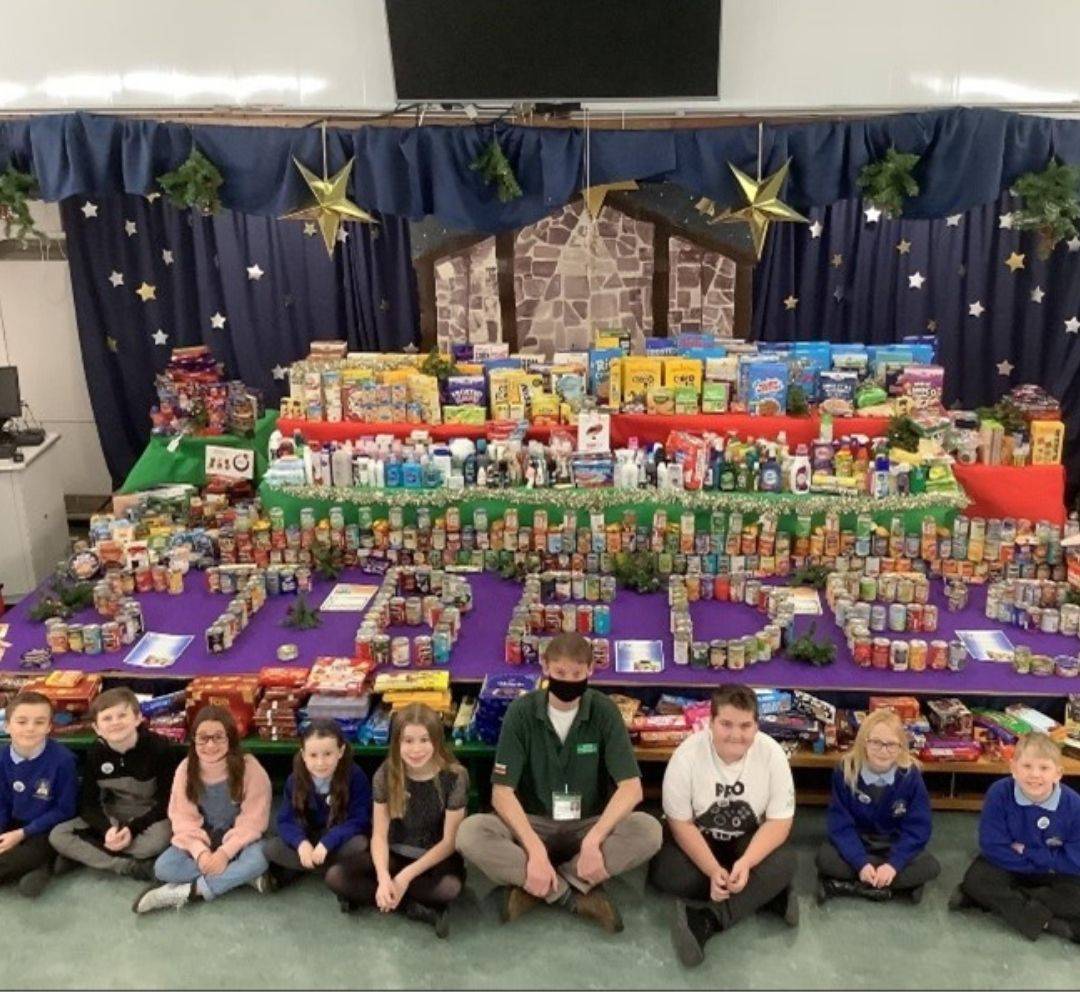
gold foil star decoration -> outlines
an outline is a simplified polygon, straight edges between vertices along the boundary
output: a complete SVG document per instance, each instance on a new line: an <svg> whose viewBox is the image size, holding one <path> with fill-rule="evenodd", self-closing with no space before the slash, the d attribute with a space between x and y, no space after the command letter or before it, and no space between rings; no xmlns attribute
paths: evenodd
<svg viewBox="0 0 1080 992"><path fill-rule="evenodd" d="M808 219L780 200L779 193L786 179L791 160L789 158L780 169L764 179L754 180L729 162L729 167L733 173L747 204L736 211L728 210L718 213L714 201L707 198L698 201L697 209L711 218L710 223L745 221L749 226L756 259L761 259L769 226L775 222L790 222L809 223Z"/></svg>
<svg viewBox="0 0 1080 992"><path fill-rule="evenodd" d="M1017 270L1025 268L1025 261L1026 255L1012 252L1009 257L1003 262L1014 274Z"/></svg>
<svg viewBox="0 0 1080 992"><path fill-rule="evenodd" d="M606 195L611 192L638 190L639 186L635 180L626 180L586 187L582 191L586 207L593 220L597 219L603 206Z"/></svg>
<svg viewBox="0 0 1080 992"><path fill-rule="evenodd" d="M347 195L348 182L355 159L351 158L333 177L321 179L294 157L293 161L315 198L315 203L285 215L282 219L313 222L318 226L328 253L332 258L341 223L346 219L375 224L376 220L370 213L348 200Z"/></svg>

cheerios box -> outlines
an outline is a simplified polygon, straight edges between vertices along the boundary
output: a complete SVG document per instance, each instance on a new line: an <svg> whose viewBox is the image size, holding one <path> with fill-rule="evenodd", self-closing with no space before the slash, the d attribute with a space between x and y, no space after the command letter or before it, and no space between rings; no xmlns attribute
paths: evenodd
<svg viewBox="0 0 1080 992"><path fill-rule="evenodd" d="M624 403L633 401L644 403L649 390L662 385L663 360L659 358L634 357L623 358L619 363L622 374L622 398Z"/></svg>
<svg viewBox="0 0 1080 992"><path fill-rule="evenodd" d="M786 410L786 399L789 380L789 367L786 362L774 360L749 360L742 365L740 379L740 396L750 414L763 415L783 415Z"/></svg>

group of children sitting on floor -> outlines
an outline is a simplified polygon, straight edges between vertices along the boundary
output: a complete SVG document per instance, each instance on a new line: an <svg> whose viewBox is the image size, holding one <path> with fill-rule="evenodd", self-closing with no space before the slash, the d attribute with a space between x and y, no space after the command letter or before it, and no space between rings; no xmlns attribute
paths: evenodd
<svg viewBox="0 0 1080 992"><path fill-rule="evenodd" d="M388 755L369 783L335 721L316 720L305 729L279 804L276 835L266 839L272 804L271 780L256 758L245 752L229 710L207 705L194 718L187 755L176 765L171 745L144 726L136 696L118 687L96 697L91 714L98 738L86 757L81 790L73 754L50 737L53 709L46 696L23 691L6 708L10 745L0 750L0 882L16 882L23 896L39 896L51 878L81 865L155 883L134 900L137 914L213 900L244 884L264 893L317 873L347 912L368 906L427 923L443 938L448 932L447 909L464 888L465 866L455 840L467 806L468 777L445 743L440 715L422 705L411 705L395 716ZM1080 942L1080 795L1063 784L1059 749L1045 734L1031 733L1017 743L1010 777L990 787L979 823L979 853L950 902L953 909L970 903L994 912L1031 940L1047 930ZM828 838L817 853L819 903L836 894L882 899L904 890L917 901L941 868L927 849L931 834L930 802L917 765L909 753L903 725L894 713L882 709L864 720L853 748L835 770L827 818ZM665 779L665 810L675 803Z"/></svg>

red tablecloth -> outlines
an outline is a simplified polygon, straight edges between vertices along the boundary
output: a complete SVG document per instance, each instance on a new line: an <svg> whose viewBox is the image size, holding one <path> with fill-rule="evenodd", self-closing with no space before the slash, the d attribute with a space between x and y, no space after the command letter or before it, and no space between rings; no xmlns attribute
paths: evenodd
<svg viewBox="0 0 1080 992"><path fill-rule="evenodd" d="M1012 467L956 464L953 469L956 478L973 502L965 512L968 516L991 518L1013 517L1017 519L1044 520L1063 525L1065 518L1065 467L1060 465Z"/></svg>
<svg viewBox="0 0 1080 992"><path fill-rule="evenodd" d="M617 414L612 417L611 441L614 446L624 446L632 436L643 443L664 442L672 429L701 433L707 431L723 435L734 430L740 438L757 437L776 437L783 431L789 444L809 444L820 435L820 420L818 416L797 417L779 416L756 416L748 414L699 414L683 415ZM885 436L889 424L886 418L851 417L835 419L833 423L834 437L858 434L870 436Z"/></svg>

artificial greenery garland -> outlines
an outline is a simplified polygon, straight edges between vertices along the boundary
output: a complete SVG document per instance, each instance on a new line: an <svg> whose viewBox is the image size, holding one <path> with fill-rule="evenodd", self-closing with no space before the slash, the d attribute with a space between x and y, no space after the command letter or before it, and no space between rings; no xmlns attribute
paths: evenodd
<svg viewBox="0 0 1080 992"><path fill-rule="evenodd" d="M882 159L864 166L857 178L857 184L867 201L880 208L892 219L901 216L905 199L919 195L920 186L911 173L922 157L912 153L899 152L891 146Z"/></svg>
<svg viewBox="0 0 1080 992"><path fill-rule="evenodd" d="M223 177L215 165L194 145L187 159L177 168L158 177L158 183L172 204L180 209L195 208L205 215L216 213L221 207L218 190L223 183Z"/></svg>
<svg viewBox="0 0 1080 992"><path fill-rule="evenodd" d="M816 667L822 667L832 664L835 660L837 648L835 643L829 639L815 640L816 628L816 622L813 622L807 631L790 643L787 652L789 657L793 660L800 661Z"/></svg>
<svg viewBox="0 0 1080 992"><path fill-rule="evenodd" d="M649 593L657 591L662 587L662 581L658 566L656 554L646 551L616 553L613 564L613 572L619 586L641 593Z"/></svg>
<svg viewBox="0 0 1080 992"><path fill-rule="evenodd" d="M523 193L512 167L500 145L497 136L493 136L490 142L470 164L470 170L479 172L486 186L497 183L497 194L500 202L507 202L521 197Z"/></svg>
<svg viewBox="0 0 1080 992"><path fill-rule="evenodd" d="M43 238L44 236L35 227L29 207L29 200L36 198L38 194L34 177L29 173L19 171L10 163L4 172L0 174L0 221L4 223L5 237L13 236L23 243L30 237Z"/></svg>
<svg viewBox="0 0 1080 992"><path fill-rule="evenodd" d="M43 622L56 617L67 619L93 604L93 583L72 578L65 567L61 566L54 573L50 581L50 593L45 595L33 605L29 613L31 619L38 622Z"/></svg>
<svg viewBox="0 0 1080 992"><path fill-rule="evenodd" d="M1014 185L1015 192L1022 200L1022 207L1013 213L1013 227L1023 230L1036 230L1038 234L1037 252L1040 258L1047 260L1058 242L1077 237L1080 217L1080 166L1070 165L1052 159L1041 173L1030 172L1020 177Z"/></svg>
<svg viewBox="0 0 1080 992"><path fill-rule="evenodd" d="M305 595L301 593L297 597L296 601L289 609L283 622L283 626L304 630L320 627L322 622L319 609L310 606Z"/></svg>
<svg viewBox="0 0 1080 992"><path fill-rule="evenodd" d="M424 374L432 376L440 380L444 380L453 375L459 374L457 367L452 359L440 353L437 346L434 345L419 367L419 371Z"/></svg>

